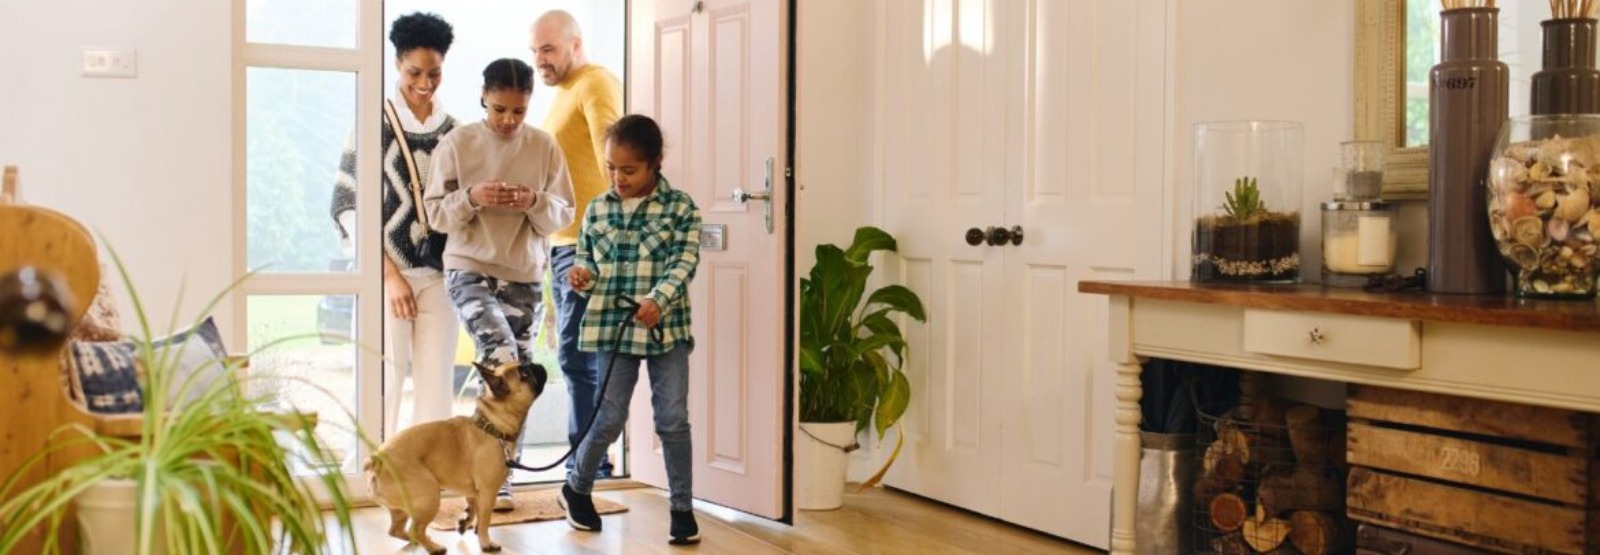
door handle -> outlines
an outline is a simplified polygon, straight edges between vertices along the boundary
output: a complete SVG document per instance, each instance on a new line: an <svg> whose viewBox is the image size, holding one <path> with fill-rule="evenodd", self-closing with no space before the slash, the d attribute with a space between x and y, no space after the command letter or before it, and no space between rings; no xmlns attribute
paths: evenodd
<svg viewBox="0 0 1600 555"><path fill-rule="evenodd" d="M741 188L736 188L732 194L733 200L741 203L745 203L751 200L764 201L770 201L770 193L764 192L749 192L745 191Z"/></svg>
<svg viewBox="0 0 1600 555"><path fill-rule="evenodd" d="M971 246L978 246L982 244L986 238L986 234L984 230L976 227L972 227L967 230L964 237L967 244Z"/></svg>
<svg viewBox="0 0 1600 555"><path fill-rule="evenodd" d="M990 226L982 236L990 246L1005 246L1005 243L1011 243L1011 245L1022 245L1022 226L1011 226L1011 230L1004 227L1000 227Z"/></svg>
<svg viewBox="0 0 1600 555"><path fill-rule="evenodd" d="M970 246L978 246L986 242L991 246L1003 246L1007 243L1020 246L1023 242L1024 234L1022 226L1013 226L1009 228L990 226L985 229L974 227L968 229L963 237Z"/></svg>
<svg viewBox="0 0 1600 555"><path fill-rule="evenodd" d="M992 226L987 229L986 234L987 244L991 246L1004 246L1007 242L1011 241L1011 232L1005 228Z"/></svg>
<svg viewBox="0 0 1600 555"><path fill-rule="evenodd" d="M764 191L746 191L741 188L735 188L732 193L732 200L745 205L752 200L765 202L764 215L766 232L770 234L774 232L773 206L772 189L773 184L774 158L768 157L765 161Z"/></svg>

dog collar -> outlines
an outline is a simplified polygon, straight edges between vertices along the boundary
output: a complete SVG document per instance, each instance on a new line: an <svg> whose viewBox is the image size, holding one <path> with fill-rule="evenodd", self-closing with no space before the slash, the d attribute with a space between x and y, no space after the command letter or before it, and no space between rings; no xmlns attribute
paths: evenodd
<svg viewBox="0 0 1600 555"><path fill-rule="evenodd" d="M495 428L493 424L487 421L481 413L474 413L472 420L473 424L478 428L493 437L503 442L515 442L517 438L515 434L509 434L502 432Z"/></svg>

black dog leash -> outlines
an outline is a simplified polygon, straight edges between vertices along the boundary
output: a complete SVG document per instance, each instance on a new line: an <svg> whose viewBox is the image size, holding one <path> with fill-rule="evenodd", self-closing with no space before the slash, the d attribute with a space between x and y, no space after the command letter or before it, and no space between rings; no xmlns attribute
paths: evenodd
<svg viewBox="0 0 1600 555"><path fill-rule="evenodd" d="M587 424L579 436L578 444L569 447L568 451L550 464L537 467L528 467L515 460L508 459L505 464L510 468L536 472L549 470L563 463L572 456L588 434L598 417L620 347L626 332L633 324L634 316L641 304L625 294L613 298L613 305L631 312L618 324L610 359L598 390L599 399L597 399ZM664 341L664 332L659 326L659 321L657 326L650 328L650 339L658 345Z"/></svg>

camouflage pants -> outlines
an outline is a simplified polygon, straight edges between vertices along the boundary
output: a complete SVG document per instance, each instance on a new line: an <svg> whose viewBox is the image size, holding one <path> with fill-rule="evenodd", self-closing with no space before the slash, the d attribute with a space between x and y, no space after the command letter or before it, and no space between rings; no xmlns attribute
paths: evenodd
<svg viewBox="0 0 1600 555"><path fill-rule="evenodd" d="M542 315L542 299L538 284L510 282L472 272L460 270L448 270L446 278L449 295L458 317L465 325L476 345L478 353L478 362L491 367L505 364L532 360L533 332Z"/></svg>

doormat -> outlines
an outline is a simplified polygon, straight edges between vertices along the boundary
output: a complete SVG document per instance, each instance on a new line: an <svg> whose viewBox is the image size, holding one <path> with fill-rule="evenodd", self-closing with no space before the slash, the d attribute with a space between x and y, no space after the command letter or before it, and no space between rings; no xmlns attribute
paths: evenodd
<svg viewBox="0 0 1600 555"><path fill-rule="evenodd" d="M561 490L553 488L528 491L513 492L514 510L506 512L492 512L491 526L535 521L560 520L565 518L565 512L556 501ZM465 511L465 499L460 497L452 497L441 500L439 512L431 525L432 529L452 531L456 530L458 522ZM628 511L628 507L620 503L608 500L599 496L591 496L599 514L614 514Z"/></svg>

